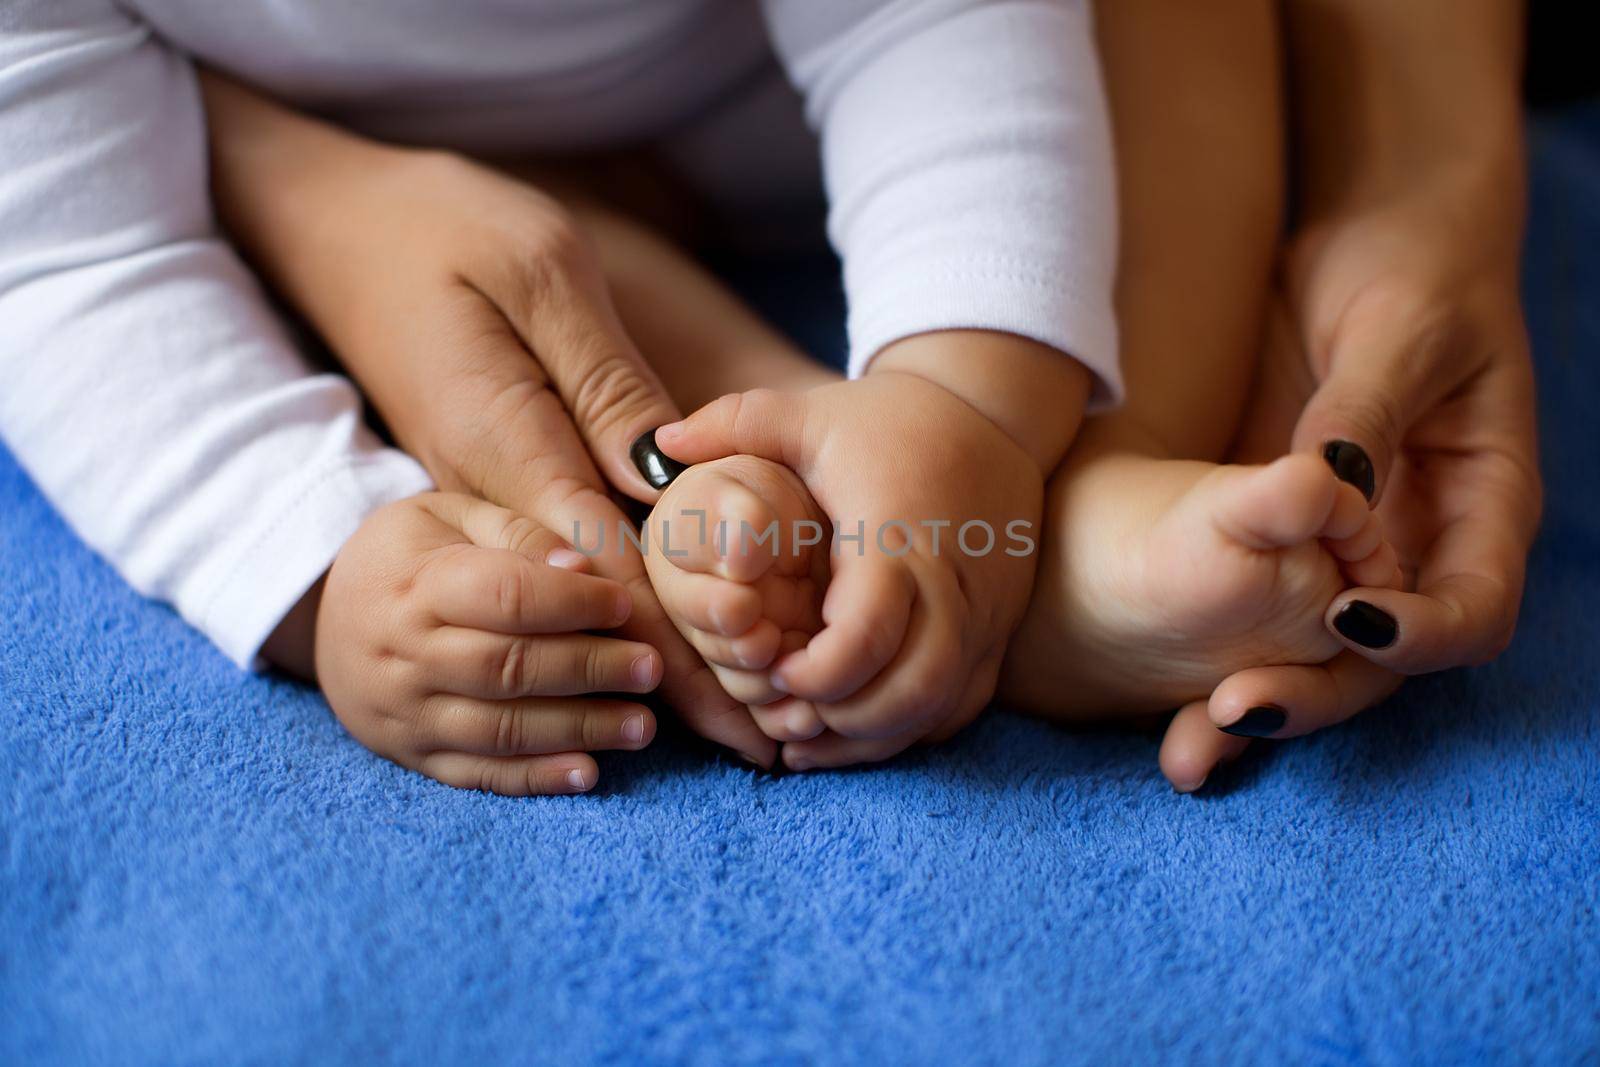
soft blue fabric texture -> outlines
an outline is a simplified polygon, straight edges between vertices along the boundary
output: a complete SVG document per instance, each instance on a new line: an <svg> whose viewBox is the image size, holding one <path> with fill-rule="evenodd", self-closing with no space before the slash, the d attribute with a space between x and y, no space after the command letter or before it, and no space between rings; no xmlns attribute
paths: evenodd
<svg viewBox="0 0 1600 1067"><path fill-rule="evenodd" d="M1351 725L1277 748L1234 773L1225 792L1176 797L1156 773L1154 737L1071 734L996 713L955 743L875 770L765 780L679 741L603 763L605 789L590 798L513 800L449 790L374 757L345 735L315 694L282 681L243 677L166 609L143 602L71 536L7 456L0 465L0 1063L291 1062L1100 1063L1163 1058L1186 1063L1596 1062L1600 1049L1600 433L1600 108L1540 121L1526 286L1540 371L1549 502L1516 646L1494 666L1424 679Z"/></svg>

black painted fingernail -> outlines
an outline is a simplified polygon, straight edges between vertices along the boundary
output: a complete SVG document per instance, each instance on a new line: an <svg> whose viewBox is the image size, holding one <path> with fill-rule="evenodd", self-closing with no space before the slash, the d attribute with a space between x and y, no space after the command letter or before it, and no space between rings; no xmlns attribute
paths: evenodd
<svg viewBox="0 0 1600 1067"><path fill-rule="evenodd" d="M1235 722L1219 728L1224 732L1236 736L1254 738L1270 738L1282 729L1286 722L1286 714L1283 709L1274 705L1264 705L1251 708Z"/></svg>
<svg viewBox="0 0 1600 1067"><path fill-rule="evenodd" d="M660 450L655 438L655 428L640 435L633 443L630 449L630 456L634 464L649 485L658 490L666 488L675 478L686 470L687 466L672 459Z"/></svg>
<svg viewBox="0 0 1600 1067"><path fill-rule="evenodd" d="M1333 619L1334 628L1343 636L1364 647L1374 649L1384 649L1394 644L1398 636L1398 623L1392 615L1367 602L1353 600L1340 609Z"/></svg>
<svg viewBox="0 0 1600 1067"><path fill-rule="evenodd" d="M1332 440L1324 444L1323 457L1339 479L1357 488L1368 501L1372 500L1375 490L1375 471L1369 456L1359 444L1345 440Z"/></svg>

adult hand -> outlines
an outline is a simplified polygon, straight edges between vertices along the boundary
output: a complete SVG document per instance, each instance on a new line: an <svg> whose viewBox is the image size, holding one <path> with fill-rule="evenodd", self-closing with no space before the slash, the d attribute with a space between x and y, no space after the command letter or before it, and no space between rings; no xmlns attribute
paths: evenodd
<svg viewBox="0 0 1600 1067"><path fill-rule="evenodd" d="M1282 309L1240 458L1292 449L1320 454L1374 501L1406 574L1407 590L1352 588L1330 606L1326 624L1350 651L1321 666L1258 668L1232 676L1215 691L1208 708L1212 722L1233 722L1248 708L1271 702L1283 708L1287 720L1272 736L1299 735L1351 716L1394 690L1400 676L1489 661L1506 647L1515 628L1529 547L1536 531L1543 496L1537 463L1533 376L1517 286L1521 190L1451 187L1447 184L1414 187L1400 196L1323 217L1302 232L1288 251Z"/></svg>
<svg viewBox="0 0 1600 1067"><path fill-rule="evenodd" d="M679 414L617 320L594 250L572 217L554 200L496 171L448 154L413 152L375 144L283 110L224 81L206 84L214 147L213 182L220 210L232 234L287 299L312 322L363 388L399 442L423 463L442 489L467 493L509 508L591 548L604 530L604 548L593 560L593 573L622 582L634 599L632 614L618 633L659 650L666 668L660 693L693 730L767 766L776 748L677 633L651 591L640 553L617 534L625 516L609 495L608 484L643 502L658 495L629 460L630 444L646 429L676 419Z"/></svg>

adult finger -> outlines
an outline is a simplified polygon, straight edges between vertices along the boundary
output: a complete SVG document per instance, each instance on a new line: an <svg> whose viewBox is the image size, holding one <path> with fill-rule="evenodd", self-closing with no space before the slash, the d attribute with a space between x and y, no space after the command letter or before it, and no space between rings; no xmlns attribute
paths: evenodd
<svg viewBox="0 0 1600 1067"><path fill-rule="evenodd" d="M1346 651L1323 664L1270 666L1246 669L1227 677L1213 692L1206 706L1209 723L1222 732L1244 738L1284 738L1307 734L1349 718L1381 701L1396 689L1403 679L1398 675Z"/></svg>
<svg viewBox="0 0 1600 1067"><path fill-rule="evenodd" d="M1449 322L1406 311L1397 306L1393 310L1348 317L1349 325L1340 331L1326 358L1326 370L1297 422L1292 439L1292 450L1321 455L1344 481L1355 486L1370 502L1380 499L1405 433L1412 423L1460 383L1471 368L1461 356L1458 332Z"/></svg>
<svg viewBox="0 0 1600 1067"><path fill-rule="evenodd" d="M641 643L578 633L531 636L510 635L447 625L432 632L419 655L422 667L448 691L483 699L502 700L533 696L556 697L595 693L648 693L660 683L662 663L654 649Z"/></svg>
<svg viewBox="0 0 1600 1067"><path fill-rule="evenodd" d="M1158 762L1163 774L1177 793L1192 793L1200 789L1218 764L1238 758L1250 744L1249 739L1230 735L1219 730L1207 717L1207 701L1193 701L1180 709L1168 724L1159 751Z"/></svg>
<svg viewBox="0 0 1600 1067"><path fill-rule="evenodd" d="M424 712L425 734L434 747L443 750L504 757L605 750L635 750L645 747L654 736L655 722L650 712L639 704L591 698L530 698L506 701L485 700L453 694L444 694L428 699Z"/></svg>
<svg viewBox="0 0 1600 1067"><path fill-rule="evenodd" d="M1329 628L1352 653L1399 673L1413 675L1490 661L1504 651L1514 632L1523 588L1527 543L1506 515L1486 514L1461 516L1441 531L1420 571L1416 593L1380 588L1361 588L1344 591L1332 602L1324 619Z"/></svg>

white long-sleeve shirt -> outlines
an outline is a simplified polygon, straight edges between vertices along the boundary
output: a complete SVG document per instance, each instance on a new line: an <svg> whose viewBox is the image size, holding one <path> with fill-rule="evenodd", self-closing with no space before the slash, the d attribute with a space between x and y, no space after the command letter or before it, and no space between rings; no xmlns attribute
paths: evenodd
<svg viewBox="0 0 1600 1067"><path fill-rule="evenodd" d="M1032 337L1082 361L1099 377L1098 403L1119 395L1111 301L1115 214L1110 141L1085 0L714 0L3 0L0 4L0 437L78 533L144 594L167 601L243 666L370 511L430 485L421 467L368 432L352 384L306 363L249 273L218 231L208 196L204 121L192 64L196 58L291 102L383 139L493 154L563 152L663 139L735 92L777 52L821 140L832 239L844 259L853 371L893 340L939 328L997 329Z"/></svg>

